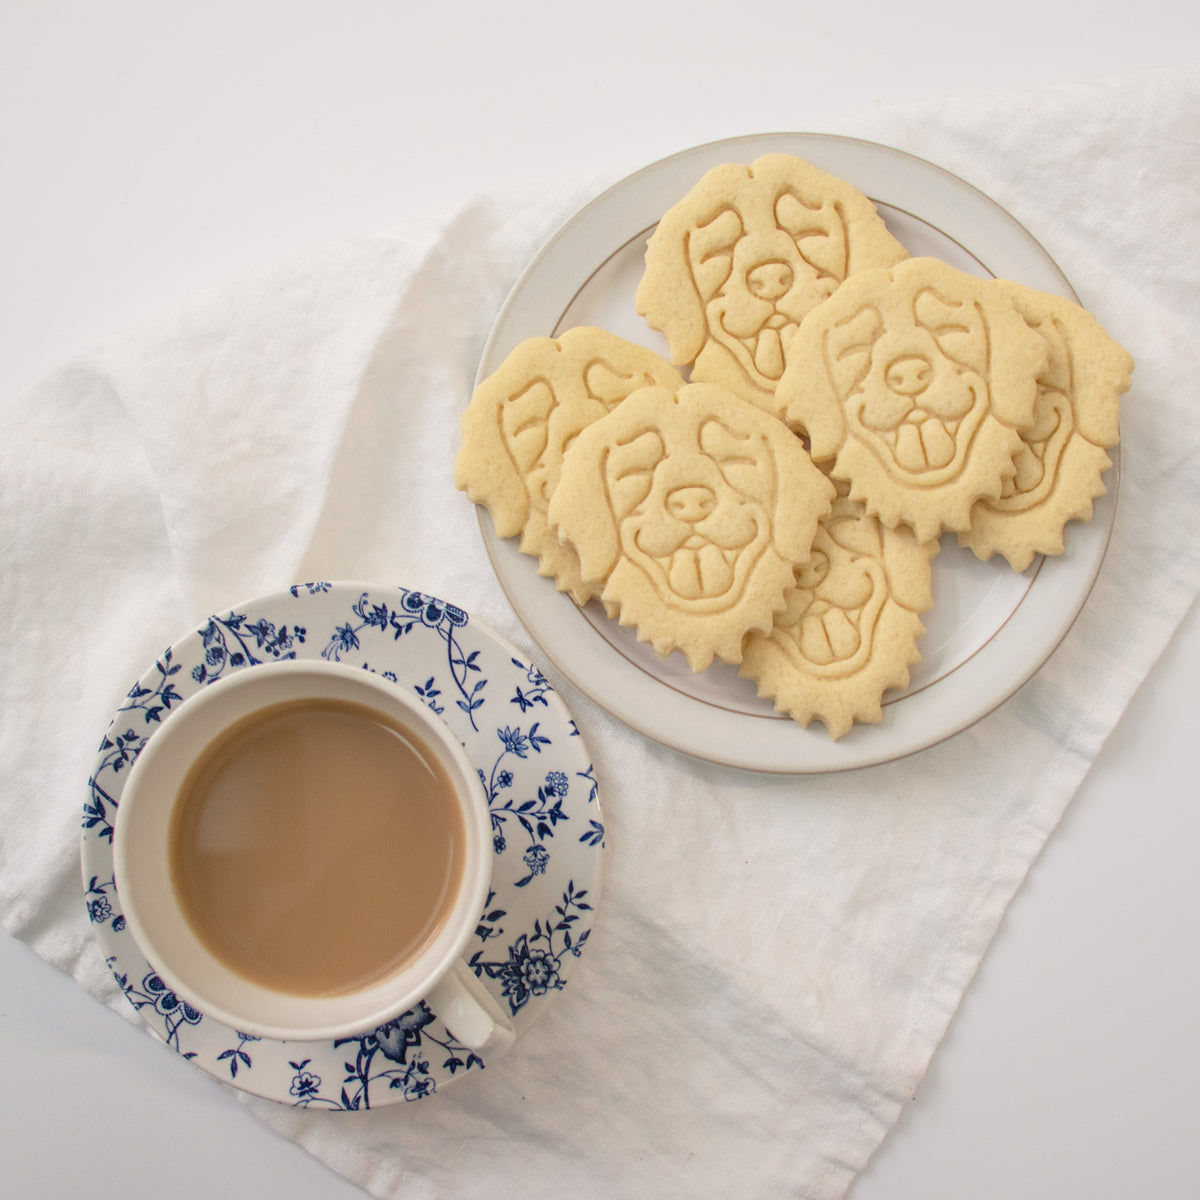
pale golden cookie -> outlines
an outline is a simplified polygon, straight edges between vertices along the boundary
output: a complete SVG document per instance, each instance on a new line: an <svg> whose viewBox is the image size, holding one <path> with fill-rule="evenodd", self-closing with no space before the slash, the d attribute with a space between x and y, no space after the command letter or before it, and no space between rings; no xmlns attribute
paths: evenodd
<svg viewBox="0 0 1200 1200"><path fill-rule="evenodd" d="M630 393L649 384L680 387L684 380L662 357L596 327L571 328L557 339L533 338L519 344L492 375L479 385L461 419L462 442L455 464L455 485L488 509L499 537L521 535L520 550L539 558L539 574L554 578L557 587L583 605L596 591L582 580L574 552L547 530L546 508L558 480L564 450L583 427L609 412Z"/></svg>
<svg viewBox="0 0 1200 1200"><path fill-rule="evenodd" d="M794 156L773 153L746 165L728 163L708 171L684 198L664 215L647 245L645 272L636 294L636 308L652 328L664 333L675 365L693 364L690 379L719 383L779 416L773 393L784 370L788 340L805 315L828 296L851 274L866 267L887 267L906 258L906 251L890 234L870 201L858 189Z"/></svg>
<svg viewBox="0 0 1200 1200"><path fill-rule="evenodd" d="M805 319L790 346L788 367L776 393L790 424L807 436L816 461L834 460L832 475L851 484L851 494L890 527L908 523L922 542L934 539L943 528L966 530L975 501L1000 497L1005 480L1014 474L1021 431L1032 426L1038 376L1047 362L1046 342L1028 326L997 283L973 277L932 258L908 259L889 270L859 271Z"/></svg>
<svg viewBox="0 0 1200 1200"><path fill-rule="evenodd" d="M677 390L655 386L635 392L610 414L587 427L568 449L549 509L550 524L577 550L584 579L603 582L602 600L660 656L680 650L694 671L704 670L714 658L739 662L746 633L768 631L800 564L808 558L819 519L828 512L835 489L812 462L800 441L782 422L716 384L690 384Z"/></svg>
<svg viewBox="0 0 1200 1200"><path fill-rule="evenodd" d="M958 541L984 560L999 552L1017 570L1025 570L1036 553L1054 555L1064 552L1063 533L1067 521L1091 519L1093 498L1106 492L1100 476L1112 465L1105 449L1118 444L1119 397L1130 387L1133 362L1128 353L1109 337L1092 315L1070 300L1008 282L995 285L1011 300L1027 322L1048 343L1049 361L1039 376L1033 426L1023 432L1015 460L1016 474L1006 483L999 499L978 502L971 514L971 529L958 534Z"/></svg>
<svg viewBox="0 0 1200 1200"><path fill-rule="evenodd" d="M925 629L919 616L932 606L930 561L937 551L937 542L920 543L908 529L888 530L858 504L841 494L817 531L811 560L797 572L796 586L769 634L748 637L739 674L757 683L759 696L774 699L776 711L787 712L803 726L818 718L833 738L840 738L854 722L877 723L881 720L884 691L909 685L909 665L921 659L915 644Z"/></svg>

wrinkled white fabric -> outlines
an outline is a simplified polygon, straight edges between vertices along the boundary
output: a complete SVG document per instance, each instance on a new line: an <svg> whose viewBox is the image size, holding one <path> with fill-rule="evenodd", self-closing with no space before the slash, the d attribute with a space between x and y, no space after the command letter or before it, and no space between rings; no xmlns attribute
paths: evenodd
<svg viewBox="0 0 1200 1200"><path fill-rule="evenodd" d="M757 777L696 762L633 734L548 670L585 733L595 759L608 831L607 878L597 927L576 982L503 1063L426 1101L343 1117L247 1100L254 1114L378 1197L841 1197L918 1083L1013 895L1125 706L1200 589L1200 452L1194 381L1200 377L1200 197L1193 174L1200 150L1200 71L1172 71L1029 93L961 98L863 118L835 129L917 153L962 176L1008 208L1048 248L1086 303L1138 363L1123 413L1121 496L1112 545L1088 605L1057 653L1019 694L965 733L900 763L826 778ZM216 610L312 577L398 583L450 599L539 657L487 569L474 510L451 484L458 418L497 307L538 245L577 207L631 164L614 164L607 177L566 183L558 195L481 195L435 230L345 243L201 299L157 327L71 362L5 406L0 455L0 599L6 619L2 669L0 912L7 929L131 1020L136 1019L100 960L81 905L78 857L83 788L100 735L128 685L160 650Z"/></svg>

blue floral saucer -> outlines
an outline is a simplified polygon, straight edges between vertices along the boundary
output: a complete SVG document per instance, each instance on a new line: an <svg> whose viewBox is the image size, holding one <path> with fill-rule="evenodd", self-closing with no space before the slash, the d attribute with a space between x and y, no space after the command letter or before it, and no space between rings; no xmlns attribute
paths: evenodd
<svg viewBox="0 0 1200 1200"><path fill-rule="evenodd" d="M586 746L564 705L537 668L525 662L513 647L456 607L417 591L345 583L311 583L214 615L204 626L169 648L129 692L102 740L83 809L82 866L87 912L107 961L124 993L153 1033L202 1070L246 1092L299 1107L357 1110L420 1098L486 1065L480 1056L460 1046L425 1002L378 1029L353 1038L315 1044L254 1039L189 1007L164 984L126 929L113 879L112 829L128 767L159 726L187 696L228 673L288 658L320 658L361 666L413 691L459 735L480 772L491 815L495 860L492 889L466 956L476 975L510 1013L519 1038L577 971L592 926L605 836L593 768Z"/></svg>

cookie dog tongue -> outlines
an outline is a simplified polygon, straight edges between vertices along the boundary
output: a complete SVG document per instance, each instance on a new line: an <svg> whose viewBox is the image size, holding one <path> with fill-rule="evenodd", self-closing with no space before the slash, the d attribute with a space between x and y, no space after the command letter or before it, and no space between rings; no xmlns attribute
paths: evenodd
<svg viewBox="0 0 1200 1200"><path fill-rule="evenodd" d="M779 331L767 325L759 334L754 348L754 364L760 374L767 378L777 380L782 376L784 365L783 347Z"/></svg>
<svg viewBox="0 0 1200 1200"><path fill-rule="evenodd" d="M897 429L894 454L897 460L907 470L916 472L945 466L954 459L955 445L953 435L938 418L917 413Z"/></svg>
<svg viewBox="0 0 1200 1200"><path fill-rule="evenodd" d="M785 367L785 348L788 340L797 327L796 322L788 321L782 313L775 313L758 333L753 344L753 359L756 370L765 378L776 381L782 377Z"/></svg>
<svg viewBox="0 0 1200 1200"><path fill-rule="evenodd" d="M671 589L679 596L690 599L723 595L732 586L733 572L729 562L720 548L699 538L691 538L670 556L666 572Z"/></svg>

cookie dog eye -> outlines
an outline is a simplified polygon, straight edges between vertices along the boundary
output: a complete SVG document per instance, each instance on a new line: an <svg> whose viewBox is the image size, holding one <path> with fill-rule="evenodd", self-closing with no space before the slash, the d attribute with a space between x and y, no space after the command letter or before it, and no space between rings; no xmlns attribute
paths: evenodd
<svg viewBox="0 0 1200 1200"><path fill-rule="evenodd" d="M822 205L809 205L796 193L787 190L778 199L774 208L777 225L793 239L802 258L821 276L841 281L846 275L846 242L840 222Z"/></svg>
<svg viewBox="0 0 1200 1200"><path fill-rule="evenodd" d="M701 450L716 466L726 481L739 494L768 502L774 481L773 475L766 464L767 460L760 438L739 436L717 420L709 420L700 427L699 436Z"/></svg>
<svg viewBox="0 0 1200 1200"><path fill-rule="evenodd" d="M709 296L715 295L728 278L732 269L732 250L742 235L743 225L739 214L732 208L724 208L708 221L693 228L688 236L688 252L695 281L702 294Z"/></svg>
<svg viewBox="0 0 1200 1200"><path fill-rule="evenodd" d="M656 433L647 431L628 442L616 444L609 453L606 469L610 502L614 512L622 516L632 512L646 497L652 487L654 466L662 459L664 451L661 439Z"/></svg>
<svg viewBox="0 0 1200 1200"><path fill-rule="evenodd" d="M875 583L866 561L840 554L837 571L831 574L825 584L824 596L832 603L845 610L857 608L866 603L874 591Z"/></svg>
<svg viewBox="0 0 1200 1200"><path fill-rule="evenodd" d="M929 331L944 356L986 377L988 360L988 334L983 315L977 303L959 302L942 295L930 288L918 292L913 299L913 311L915 323Z"/></svg>
<svg viewBox="0 0 1200 1200"><path fill-rule="evenodd" d="M648 385L650 381L644 373L633 375L624 374L602 359L596 359L585 367L583 374L585 386L589 395L610 408L624 399L639 387Z"/></svg>
<svg viewBox="0 0 1200 1200"><path fill-rule="evenodd" d="M556 403L554 392L544 379L537 379L523 390L505 401L500 414L504 438L520 472L527 473L539 459L547 445L547 420Z"/></svg>
<svg viewBox="0 0 1200 1200"><path fill-rule="evenodd" d="M799 588L809 591L815 591L828 574L830 565L828 557L824 551L814 548L810 560L798 569L796 575L796 583Z"/></svg>
<svg viewBox="0 0 1200 1200"><path fill-rule="evenodd" d="M873 306L867 306L835 325L826 336L827 370L840 398L845 399L868 374L874 345L883 332L884 320L881 312Z"/></svg>

